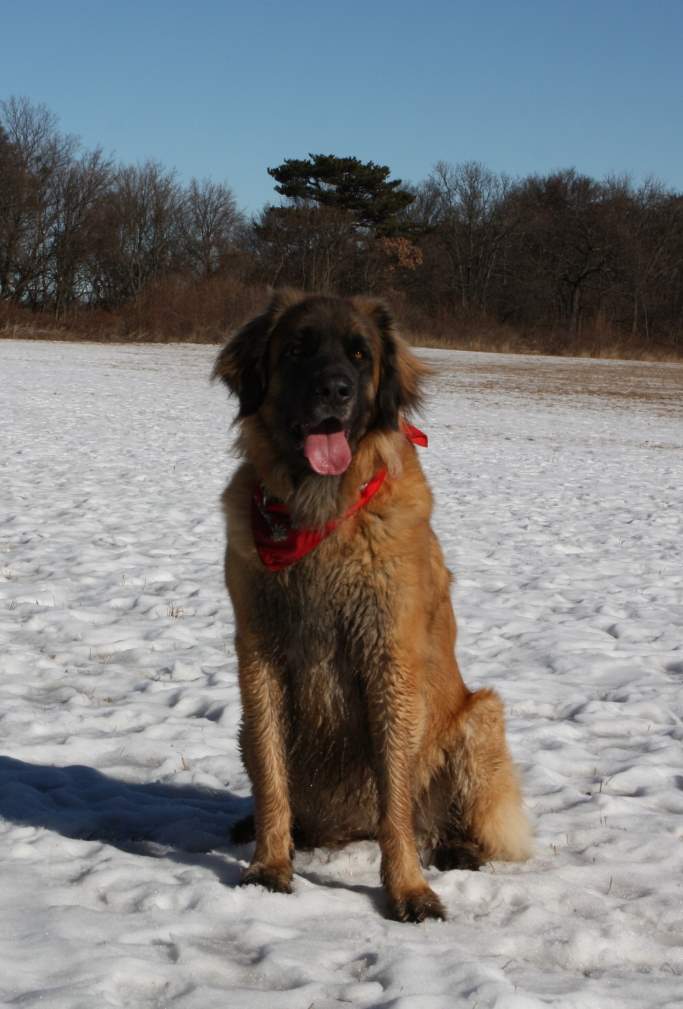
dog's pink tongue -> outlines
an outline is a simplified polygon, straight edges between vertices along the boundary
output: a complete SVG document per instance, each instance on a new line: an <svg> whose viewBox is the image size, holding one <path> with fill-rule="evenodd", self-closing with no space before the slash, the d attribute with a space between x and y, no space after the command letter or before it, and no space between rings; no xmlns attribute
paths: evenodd
<svg viewBox="0 0 683 1009"><path fill-rule="evenodd" d="M304 443L304 454L314 471L322 475L339 475L347 469L351 461L351 450L344 432L340 431L328 434L320 433L307 434Z"/></svg>

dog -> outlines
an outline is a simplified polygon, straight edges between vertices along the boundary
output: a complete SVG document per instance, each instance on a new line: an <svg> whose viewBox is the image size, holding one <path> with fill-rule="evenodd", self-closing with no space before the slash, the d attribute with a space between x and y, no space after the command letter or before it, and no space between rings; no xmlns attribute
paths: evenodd
<svg viewBox="0 0 683 1009"><path fill-rule="evenodd" d="M493 690L470 691L463 683L455 657L456 626L450 596L451 578L430 522L432 497L417 455L427 438L408 423L409 414L418 406L427 369L401 338L384 303L371 297L342 298L277 291L266 310L234 335L219 353L213 372L239 400L237 447L243 460L222 497L227 521L226 584L234 609L242 713L240 748L253 789L254 816L235 827L234 840L245 841L253 828L256 849L241 882L291 893L294 847L338 846L357 839L377 839L389 916L405 922L445 917L444 907L423 876L422 862L441 868L476 868L489 859L525 860L532 847L517 776L505 740L503 704Z"/></svg>

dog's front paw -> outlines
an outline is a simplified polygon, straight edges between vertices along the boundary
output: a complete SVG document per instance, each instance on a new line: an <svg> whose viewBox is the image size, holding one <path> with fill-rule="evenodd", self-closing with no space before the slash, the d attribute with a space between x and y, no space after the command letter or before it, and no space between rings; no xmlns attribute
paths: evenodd
<svg viewBox="0 0 683 1009"><path fill-rule="evenodd" d="M392 899L391 904L391 917L399 921L420 923L427 918L433 918L445 920L447 916L444 908L439 898L428 886L423 889L406 893Z"/></svg>
<svg viewBox="0 0 683 1009"><path fill-rule="evenodd" d="M267 864L259 862L254 862L244 872L239 885L260 885L272 892L291 893L292 868L291 863L277 863Z"/></svg>

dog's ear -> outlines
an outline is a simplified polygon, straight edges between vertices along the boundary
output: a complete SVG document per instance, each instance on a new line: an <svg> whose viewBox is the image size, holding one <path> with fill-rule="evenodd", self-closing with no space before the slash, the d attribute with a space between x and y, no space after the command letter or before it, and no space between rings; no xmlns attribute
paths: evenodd
<svg viewBox="0 0 683 1009"><path fill-rule="evenodd" d="M212 379L221 379L239 399L239 419L250 416L258 410L266 395L268 384L268 352L271 333L284 313L304 297L300 292L285 289L275 293L266 311L248 323L229 339L216 360L212 374Z"/></svg>
<svg viewBox="0 0 683 1009"><path fill-rule="evenodd" d="M239 418L246 417L256 412L263 401L267 387L267 354L271 323L269 311L254 319L237 332L222 349L215 363L212 375L213 379L220 378L239 399Z"/></svg>
<svg viewBox="0 0 683 1009"><path fill-rule="evenodd" d="M354 299L359 308L372 318L381 335L381 354L379 384L376 396L376 406L375 427L398 430L400 415L419 408L422 401L422 380L430 374L430 369L417 358L397 332L391 312L381 300L369 298Z"/></svg>

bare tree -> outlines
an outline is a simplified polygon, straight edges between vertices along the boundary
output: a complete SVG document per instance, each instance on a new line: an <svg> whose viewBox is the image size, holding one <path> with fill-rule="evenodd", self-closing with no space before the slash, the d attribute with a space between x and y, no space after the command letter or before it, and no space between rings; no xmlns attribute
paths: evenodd
<svg viewBox="0 0 683 1009"><path fill-rule="evenodd" d="M603 188L595 181L570 169L543 176L531 176L522 181L511 198L522 222L512 250L511 286L514 292L513 317L552 328L558 327L575 337L580 333L584 321L600 309L605 291L610 287L613 252L606 220Z"/></svg>
<svg viewBox="0 0 683 1009"><path fill-rule="evenodd" d="M291 207L266 207L254 225L257 239L256 254L261 266L261 277L272 285L290 284L309 290L328 292L343 290L347 285L347 276L353 273L356 255L360 246L364 246L363 239L358 237L353 215L350 211L333 207L317 207L303 204Z"/></svg>
<svg viewBox="0 0 683 1009"><path fill-rule="evenodd" d="M496 271L502 268L504 246L517 222L506 201L512 184L506 176L493 173L477 162L467 162L454 166L442 161L436 164L431 174L419 191L418 209L422 214L422 226L430 234L438 257L446 268L445 284L452 304L463 312L486 312L489 307L489 296Z"/></svg>
<svg viewBox="0 0 683 1009"><path fill-rule="evenodd" d="M624 328L628 326L632 337L651 341L653 324L671 325L676 317L676 294L680 289L683 243L683 200L657 180L649 178L635 189L628 178L610 178L604 184L606 205L609 209L613 240L618 253L615 257L615 273L619 279L615 294L627 305L623 320Z"/></svg>
<svg viewBox="0 0 683 1009"><path fill-rule="evenodd" d="M112 167L99 148L62 167L57 171L54 182L55 200L55 213L50 238L49 270L52 299L56 313L61 314L72 306L93 301L93 292L88 269L90 247L95 237L99 209L108 192L112 177Z"/></svg>
<svg viewBox="0 0 683 1009"><path fill-rule="evenodd" d="M232 248L239 229L244 223L244 219L238 208L233 194L228 186L205 179L200 182L193 178L185 191L182 202L180 223L181 239L189 267L196 276L207 278L219 272Z"/></svg>
<svg viewBox="0 0 683 1009"><path fill-rule="evenodd" d="M8 174L0 224L0 289L4 297L37 306L49 301L49 273L50 237L57 214L56 182L58 174L69 165L78 147L77 138L58 132L56 118L44 105L31 103L28 98L13 98L0 103L0 121L10 153L5 163Z"/></svg>
<svg viewBox="0 0 683 1009"><path fill-rule="evenodd" d="M147 283L182 266L181 241L181 221L182 193L173 173L150 161L140 166L123 166L116 171L105 197L98 205L92 232L92 248L88 269L89 283L98 301L108 307L119 305L139 294Z"/></svg>

